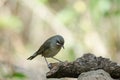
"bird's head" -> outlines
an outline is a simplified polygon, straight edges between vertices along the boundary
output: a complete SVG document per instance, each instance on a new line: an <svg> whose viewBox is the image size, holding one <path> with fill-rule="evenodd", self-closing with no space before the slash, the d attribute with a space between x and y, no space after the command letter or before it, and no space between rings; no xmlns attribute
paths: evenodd
<svg viewBox="0 0 120 80"><path fill-rule="evenodd" d="M62 36L58 35L56 35L56 45L59 47L63 47L64 50L64 38Z"/></svg>

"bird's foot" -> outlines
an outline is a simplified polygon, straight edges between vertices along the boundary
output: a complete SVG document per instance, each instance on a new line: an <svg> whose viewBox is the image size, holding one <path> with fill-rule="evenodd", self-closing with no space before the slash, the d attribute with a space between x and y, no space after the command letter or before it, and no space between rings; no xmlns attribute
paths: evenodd
<svg viewBox="0 0 120 80"><path fill-rule="evenodd" d="M48 68L51 69L52 65L50 64L48 64Z"/></svg>

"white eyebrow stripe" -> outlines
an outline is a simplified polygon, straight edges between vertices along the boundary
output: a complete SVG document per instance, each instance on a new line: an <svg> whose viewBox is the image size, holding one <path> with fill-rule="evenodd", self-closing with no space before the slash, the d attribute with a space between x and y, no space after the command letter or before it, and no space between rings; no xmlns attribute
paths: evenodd
<svg viewBox="0 0 120 80"><path fill-rule="evenodd" d="M61 44L57 42L56 44L58 45L62 45Z"/></svg>

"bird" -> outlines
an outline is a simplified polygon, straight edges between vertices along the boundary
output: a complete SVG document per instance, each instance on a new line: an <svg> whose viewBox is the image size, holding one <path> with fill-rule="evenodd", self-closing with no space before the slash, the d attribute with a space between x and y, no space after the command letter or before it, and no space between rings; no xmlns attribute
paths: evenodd
<svg viewBox="0 0 120 80"><path fill-rule="evenodd" d="M31 56L27 58L27 60L31 60L35 58L36 56L41 55L44 57L46 62L49 68L48 62L46 58L52 58L60 62L62 62L62 61L54 57L61 49L62 47L64 50L64 42L65 42L63 37L60 35L55 35L47 39L35 53Z"/></svg>

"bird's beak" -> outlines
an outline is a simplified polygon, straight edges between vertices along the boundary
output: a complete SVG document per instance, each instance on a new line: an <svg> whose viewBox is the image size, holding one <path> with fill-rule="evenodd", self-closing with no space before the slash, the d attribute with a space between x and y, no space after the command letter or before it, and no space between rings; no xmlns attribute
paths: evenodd
<svg viewBox="0 0 120 80"><path fill-rule="evenodd" d="M65 49L63 44L62 48Z"/></svg>

